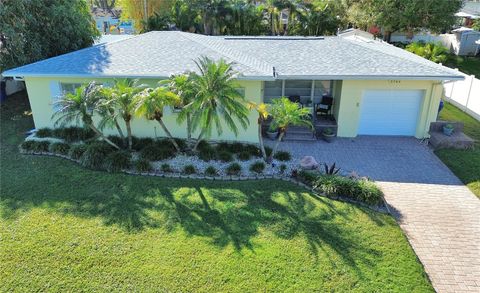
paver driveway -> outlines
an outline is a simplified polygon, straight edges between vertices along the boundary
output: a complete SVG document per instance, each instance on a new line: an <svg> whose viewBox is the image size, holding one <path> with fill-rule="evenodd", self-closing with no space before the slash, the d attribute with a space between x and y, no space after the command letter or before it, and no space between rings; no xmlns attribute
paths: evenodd
<svg viewBox="0 0 480 293"><path fill-rule="evenodd" d="M416 139L404 137L364 137L352 139L339 139L329 144L321 141L315 142L283 142L280 148L291 152L296 161L307 155L313 155L318 162L335 163L346 171L354 171L360 175L370 177L378 181L385 194L385 198L392 209L406 235L438 292L480 292L480 201L473 194L434 154L429 148Z"/></svg>

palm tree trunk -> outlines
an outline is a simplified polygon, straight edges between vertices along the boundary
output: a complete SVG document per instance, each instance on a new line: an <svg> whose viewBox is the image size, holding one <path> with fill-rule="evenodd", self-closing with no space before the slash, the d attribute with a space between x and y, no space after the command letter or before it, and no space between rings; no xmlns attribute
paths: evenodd
<svg viewBox="0 0 480 293"><path fill-rule="evenodd" d="M190 114L187 114L186 120L187 126L187 140L190 141L191 139L191 119Z"/></svg>
<svg viewBox="0 0 480 293"><path fill-rule="evenodd" d="M114 123L117 130L119 134L122 139L125 139L125 137L121 128L117 120L118 119L114 119Z"/></svg>
<svg viewBox="0 0 480 293"><path fill-rule="evenodd" d="M272 160L275 154L282 139L285 133L285 130L281 131L277 141L275 144L271 154L269 158L270 162Z"/></svg>
<svg viewBox="0 0 480 293"><path fill-rule="evenodd" d="M157 119L157 120L165 133L166 133L172 143L177 151L180 152L181 152L181 150L178 145L177 143L165 125L162 119Z"/></svg>
<svg viewBox="0 0 480 293"><path fill-rule="evenodd" d="M109 139L100 131L92 124L90 122L88 125L95 133L109 144L115 148L119 150L120 150L120 147L118 146Z"/></svg>
<svg viewBox="0 0 480 293"><path fill-rule="evenodd" d="M128 142L128 149L131 150L132 150L132 136L131 125L130 120L125 120L126 130L127 130Z"/></svg>
<svg viewBox="0 0 480 293"><path fill-rule="evenodd" d="M265 150L263 141L262 130L262 120L260 117L258 120L258 135L260 148L262 155L263 160L266 161L267 161L266 151Z"/></svg>
<svg viewBox="0 0 480 293"><path fill-rule="evenodd" d="M203 138L204 133L203 129L197 139L197 141L193 149L193 151L197 151L197 149L199 145Z"/></svg>

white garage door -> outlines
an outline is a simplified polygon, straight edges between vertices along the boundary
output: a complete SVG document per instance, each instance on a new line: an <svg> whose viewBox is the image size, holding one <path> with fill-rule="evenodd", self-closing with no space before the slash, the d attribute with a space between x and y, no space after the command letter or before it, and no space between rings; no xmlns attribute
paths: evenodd
<svg viewBox="0 0 480 293"><path fill-rule="evenodd" d="M395 135L414 136L416 131L418 121L420 112L421 104L425 92L421 90L370 90L365 92L361 103L360 118L358 135Z"/></svg>

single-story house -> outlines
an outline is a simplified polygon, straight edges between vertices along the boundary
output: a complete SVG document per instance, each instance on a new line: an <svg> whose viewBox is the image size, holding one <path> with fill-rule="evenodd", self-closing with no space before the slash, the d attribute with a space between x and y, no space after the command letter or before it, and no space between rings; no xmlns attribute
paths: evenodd
<svg viewBox="0 0 480 293"><path fill-rule="evenodd" d="M158 80L167 78L174 74L197 70L195 60L203 56L218 60L222 58L233 63L238 73L238 84L247 100L268 103L280 96L298 96L306 108L324 100L325 96L334 97L331 112L339 137L355 137L359 135L387 135L427 137L430 123L436 120L440 100L443 95L442 81L463 79L463 75L453 70L434 63L386 43L355 36L346 37L334 36L328 37L210 36L174 31L156 31L139 35L129 39L94 46L6 71L2 76L25 80L36 128L54 127L52 102L63 92L71 91L80 84L95 80L104 84L116 78L138 78L144 83L155 85ZM212 137L216 139L257 142L257 114L252 112L250 126L236 137L231 132L224 132L222 137ZM137 118L133 123L133 133L138 136L163 136L162 131L156 123ZM175 136L186 137L185 127L176 123L176 113L174 109L166 109L165 122ZM312 120L317 118L312 112Z"/></svg>

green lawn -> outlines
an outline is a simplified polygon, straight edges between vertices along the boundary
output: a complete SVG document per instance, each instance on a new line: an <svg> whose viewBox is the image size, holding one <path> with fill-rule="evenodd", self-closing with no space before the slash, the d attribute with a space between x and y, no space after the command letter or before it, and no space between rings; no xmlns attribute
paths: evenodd
<svg viewBox="0 0 480 293"><path fill-rule="evenodd" d="M457 68L461 71L465 73L470 75L474 75L478 78L480 78L480 58L478 57L472 57L460 56L450 55L448 61L444 64L447 66L453 68Z"/></svg>
<svg viewBox="0 0 480 293"><path fill-rule="evenodd" d="M464 133L477 140L475 150L463 150L445 149L436 151L437 156L470 188L479 198L480 196L480 122L476 120L456 107L446 102L444 109L440 112L440 119L450 121L460 121L464 123Z"/></svg>
<svg viewBox="0 0 480 293"><path fill-rule="evenodd" d="M391 217L349 204L315 197L297 186L280 181L230 182L209 182L189 180L176 180L103 173L82 169L75 164L58 158L20 155L17 149L24 132L33 126L22 95L17 95L1 106L0 291L116 291L251 292L255 291L296 292L356 291L361 292L433 292L432 288L421 266L403 234Z"/></svg>

